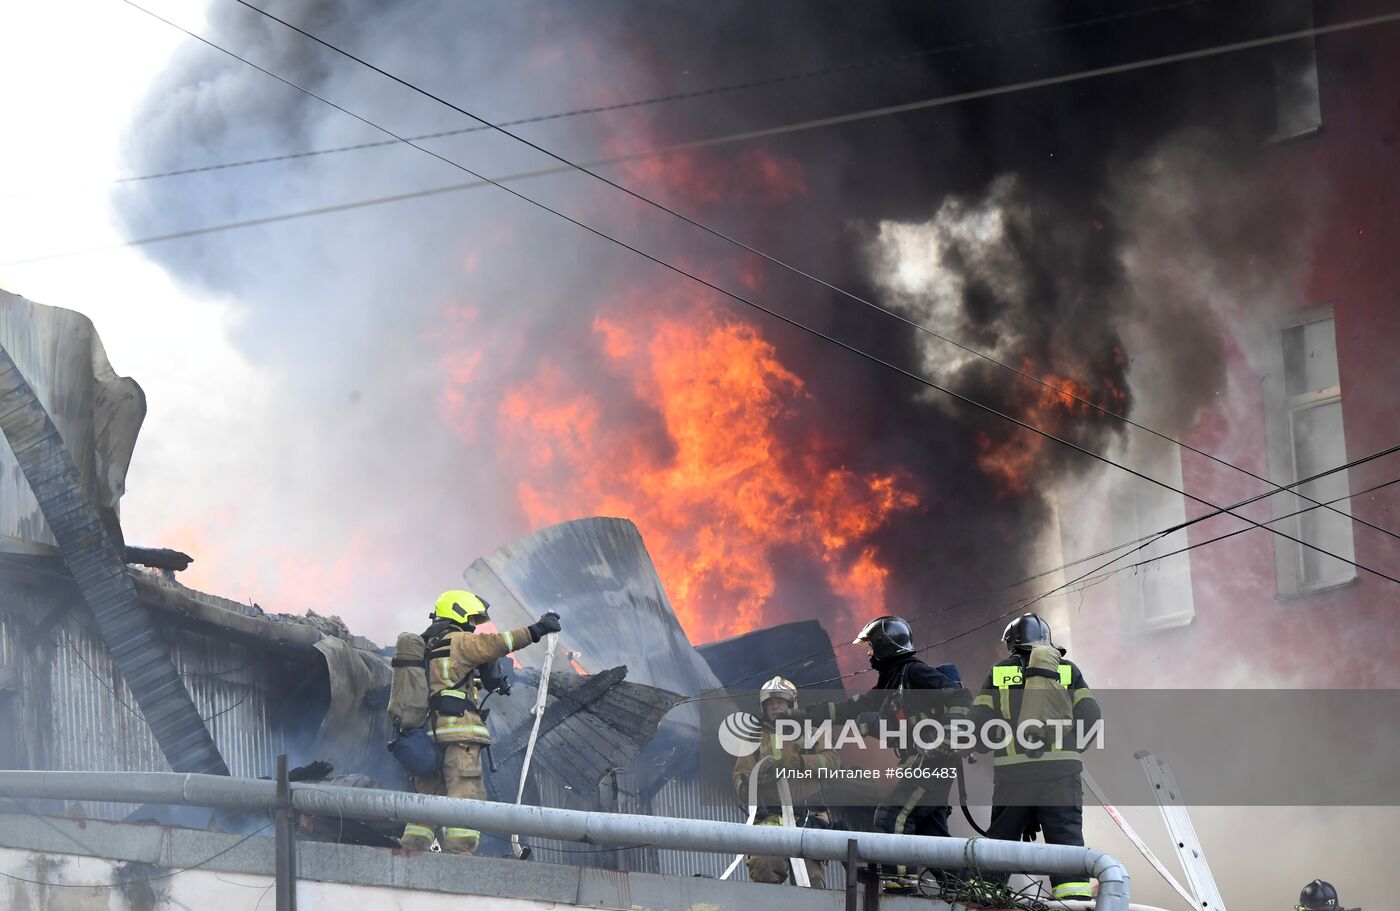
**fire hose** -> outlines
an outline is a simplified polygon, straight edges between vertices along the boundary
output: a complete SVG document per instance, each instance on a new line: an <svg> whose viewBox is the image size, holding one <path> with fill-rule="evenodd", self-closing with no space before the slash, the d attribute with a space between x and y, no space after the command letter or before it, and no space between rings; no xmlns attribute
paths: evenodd
<svg viewBox="0 0 1400 911"><path fill-rule="evenodd" d="M527 743L519 778L516 805L522 805L524 791L535 745L537 741L546 705L550 675L558 637L558 633L551 633L546 636L546 653L540 673L540 680L532 713L534 717L531 733ZM512 834L512 851L517 858L524 857L524 851L518 834Z"/></svg>
<svg viewBox="0 0 1400 911"><path fill-rule="evenodd" d="M745 825L753 825L756 821L758 809L758 790L760 773L767 764L775 764L774 757L765 756L755 764L749 775L748 796L748 815ZM786 778L778 777L776 783L781 805L781 815L782 825L786 827L795 827L796 823L789 783ZM799 858L789 858L794 883L800 887L811 888L804 859ZM741 853L736 856L720 877L721 880L728 879L735 871L746 855Z"/></svg>

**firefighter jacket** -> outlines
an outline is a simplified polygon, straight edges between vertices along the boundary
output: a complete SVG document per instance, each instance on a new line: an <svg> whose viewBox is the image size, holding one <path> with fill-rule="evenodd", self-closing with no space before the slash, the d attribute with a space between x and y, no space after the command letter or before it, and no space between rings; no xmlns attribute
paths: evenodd
<svg viewBox="0 0 1400 911"><path fill-rule="evenodd" d="M774 762L766 763L759 775L757 824L780 818L782 803L777 784L779 769L785 775L793 803L793 809L799 825L809 825L815 822L829 826L829 815L821 799L822 769L834 770L840 767L840 758L834 749L803 749L801 738L780 744L773 726L765 722L757 750L752 754L738 758L733 771L733 784L742 804L748 806L750 776L760 760L770 756Z"/></svg>
<svg viewBox="0 0 1400 911"><path fill-rule="evenodd" d="M811 710L812 719L820 721L828 718L839 725L867 713L874 713L888 722L902 722L912 728L921 720L932 719L945 726L955 719L967 717L972 699L971 694L950 677L911 654L871 662L879 675L873 688L844 702L835 702ZM950 755L929 756L912 745L912 738L907 747L895 750L902 767L917 765L953 765L957 761ZM918 695L905 700L904 695L919 690Z"/></svg>
<svg viewBox="0 0 1400 911"><path fill-rule="evenodd" d="M1066 731L1069 740L1058 748L1052 745L1037 755L1029 755L1013 740L1007 747L993 750L993 763L996 776L1038 780L1076 774L1083 768L1078 752L1084 745L1076 741L1077 732L1088 730L1101 719L1101 710L1080 669L1071 661L1061 658L1056 672L1058 683L1068 692L1072 706L1074 725ZM1027 656L1021 652L1003 658L991 668L973 702L971 717L976 729L981 731L987 723L999 718L1016 728L1020 720L1026 678ZM1046 730L1043 739L1050 739Z"/></svg>
<svg viewBox="0 0 1400 911"><path fill-rule="evenodd" d="M485 744L491 743L489 731L478 709L480 694L476 669L515 650L532 644L533 640L527 628L498 633L469 632L461 629L450 629L429 641L426 659L431 711L428 727L431 735L437 743L463 742ZM462 715L446 714L437 708L446 702L460 700L469 706Z"/></svg>

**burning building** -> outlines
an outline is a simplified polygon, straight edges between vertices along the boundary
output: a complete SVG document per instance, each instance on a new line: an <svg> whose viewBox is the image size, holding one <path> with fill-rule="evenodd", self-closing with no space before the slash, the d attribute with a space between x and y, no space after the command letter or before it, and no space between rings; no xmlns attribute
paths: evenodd
<svg viewBox="0 0 1400 911"><path fill-rule="evenodd" d="M277 753L330 758L344 770L383 775L385 757L373 745L387 735L387 722L362 706L368 695L387 687L388 671L376 645L351 633L338 618L280 615L187 588L174 580L174 569L189 565L188 555L126 545L118 518L125 474L145 410L144 394L134 381L115 375L92 325L82 316L0 292L0 345L5 362L6 402L0 570L4 575L4 609L0 613L0 661L5 676L6 768L210 771L252 777L269 775Z"/></svg>
<svg viewBox="0 0 1400 911"><path fill-rule="evenodd" d="M1204 547L1229 524L1206 522L1142 551L1133 570L1038 600L1076 575L1066 561L1185 522L1204 506L1115 474L1095 454L1216 504L1236 501L1262 483L1132 428L1125 417L1282 484L1389 445L1389 276L1382 264L1389 223L1367 184L1389 186L1388 23L1301 37L1308 28L1342 26L1340 9L1314 3L1131 3L1100 17L1069 8L926 5L870 14L850 5L817 5L798 21L783 7L722 2L683 24L648 7L527 4L455 19L430 2L353 4L353 16L307 0L282 12L495 119L531 119L531 136L580 160L606 159L616 180L771 254L764 260L573 172L519 177L519 187L736 295L727 299L481 187L445 182L436 163L377 135L237 61L195 46L175 56L131 135L132 180L112 192L128 233L177 278L237 302L241 344L298 391L258 428L272 443L295 436L301 471L271 495L302 527L277 550L342 570L345 613L383 624L406 575L437 579L507 541L589 515L630 517L645 538L680 625L646 626L685 659L678 694L709 678L685 650L695 642L720 655L755 631L815 620L844 643L863 617L887 611L908 615L938 658L977 668L994 650L1001 621L1029 604L1050 609L1099 684L1167 684L1166 660L1201 683L1374 681L1391 649L1388 583L1316 555L1309 543L1382 570L1396 557L1385 530L1383 475L1333 475L1305 491L1319 499L1374 494L1307 514L1281 496L1250 508L1304 544L1252 532ZM537 165L520 146L372 77L241 8L215 8L207 31L219 43L373 115L428 125L450 157L513 179ZM1250 629L1283 627L1288 640L1376 658L1262 675L1278 666L1231 650ZM575 648L579 669L602 675L610 642ZM242 554L258 547L244 523L210 531ZM392 573L366 559L413 539ZM862 672L859 655L838 647L833 677ZM269 576L251 584L269 604L292 586ZM192 150L220 149L219 167L184 160ZM753 60L787 62L755 84ZM814 332L744 307L740 296ZM1175 537L1201 549L1165 557ZM202 587L233 586L215 570Z"/></svg>
<svg viewBox="0 0 1400 911"><path fill-rule="evenodd" d="M1397 286L1383 246L1396 230L1394 213L1380 202L1395 173L1393 148L1400 108L1391 32L1363 30L1318 38L1297 49L1297 78L1278 82L1279 104L1291 103L1292 117L1258 138L1259 185L1289 205L1287 224L1300 240L1295 263L1259 262L1267 319L1220 321L1224 347L1208 405L1158 429L1180 438L1190 449L1136 432L1130 453L1149 474L1168 481L1192 499L1132 479L1098 480L1095 492L1076 491L1074 495L1114 503L1113 521L1102 524L1067 502L1061 512L1061 532L1073 556L1155 534L1214 511L1206 503L1229 505L1285 485L1291 489L1253 502L1239 513L1284 534L1279 536L1228 515L1202 521L1136 548L1113 551L1122 558L1092 580L1073 616L1074 643L1117 686L1173 686L1184 677L1200 687L1384 687L1387 667L1400 651L1397 627L1386 619L1400 603L1400 587L1391 579L1400 563L1393 484L1398 456L1367 459L1396 445L1400 418L1393 390L1399 380ZM1270 656L1275 647L1329 658L1282 666ZM1267 651L1252 648L1261 635L1272 644ZM1319 25L1336 21L1332 14L1319 12Z"/></svg>
<svg viewBox="0 0 1400 911"><path fill-rule="evenodd" d="M321 776L313 763L329 762L338 778L403 787L403 774L386 752L388 653L332 617L276 614L187 588L172 577L192 559L178 552L130 547L122 540L119 513L123 477L145 409L141 387L113 372L91 324L78 315L5 294L0 300L0 359L8 478L0 640L4 718L10 725L2 767L86 771L204 771L249 778L266 777L280 752L311 763L301 774ZM561 613L567 626L540 731L528 793L536 805L697 818L739 818L730 795L707 792L697 773L698 715L683 702L722 685L679 624L635 525L625 520L594 518L554 525L478 560L465 572L467 584L491 601L493 617L504 629L525 625L547 609ZM514 801L540 679L539 655L524 651L513 693L495 697L488 722L497 740L487 787L495 800ZM566 863L671 873L718 873L723 861L674 851L578 853L559 842L535 845L540 857ZM91 584L81 557L95 537L121 556L114 561L133 598L120 622L106 620L113 583ZM306 818L306 835L390 845L392 840L340 822ZM92 804L57 808L60 814L126 819L131 807ZM180 689L154 692L142 682L168 661ZM817 629L800 642L834 667L829 640ZM86 528L76 547L68 524L74 514L91 513L102 528ZM177 716L185 702L195 713L173 732L150 719ZM124 660L127 640L145 636L138 661ZM54 510L52 487L78 508ZM138 814L170 820L169 812L143 807ZM66 465L70 470L35 471L35 465Z"/></svg>

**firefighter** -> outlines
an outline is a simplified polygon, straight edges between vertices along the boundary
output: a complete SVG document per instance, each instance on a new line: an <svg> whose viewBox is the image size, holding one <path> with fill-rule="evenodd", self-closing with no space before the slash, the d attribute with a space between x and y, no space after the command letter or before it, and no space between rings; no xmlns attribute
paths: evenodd
<svg viewBox="0 0 1400 911"><path fill-rule="evenodd" d="M487 601L469 591L453 590L440 595L430 616L433 622L423 633L429 696L429 733L441 752L440 773L427 777L412 776L417 793L482 800L487 799L483 780L482 751L492 741L480 707L482 670L511 652L541 640L547 634L561 631L559 615L551 611L527 627L500 633L476 633L476 626L489 620ZM444 853L474 854L481 838L478 830L462 827L443 827L440 843ZM430 826L407 824L400 843L408 850L428 850L436 833Z"/></svg>
<svg viewBox="0 0 1400 911"><path fill-rule="evenodd" d="M1295 911L1344 911L1340 903L1337 891L1331 883L1319 879L1311 882L1301 891Z"/></svg>
<svg viewBox="0 0 1400 911"><path fill-rule="evenodd" d="M1029 696L1038 704L1042 695L1058 700L1074 729L1066 731L1069 740L1058 740L1049 725L1029 734L1021 744L1014 739L1002 749L979 744L978 752L993 752L994 782L992 818L986 834L992 839L1033 840L1038 827L1048 844L1083 846L1081 764L1076 732L1094 726L1101 718L1099 707L1080 670L1052 640L1050 625L1037 615L1028 613L1009 622L1002 637L1009 655L991 668L974 702L971 716L977 731L986 731L986 724L1000 718L1014 729L1023 722ZM1054 898L1061 900L1092 900L1091 882L1063 875L1050 877ZM1034 688L1027 690L1029 680L1038 680Z"/></svg>
<svg viewBox="0 0 1400 911"><path fill-rule="evenodd" d="M873 689L844 701L788 714L798 720L829 718L838 725L872 714L890 721L902 719L908 729L927 717L943 725L968 714L971 696L951 674L952 667L934 668L917 657L909 623L898 616L881 616L869 622L852 642L868 647L870 666L879 673ZM955 753L943 747L927 753L908 740L896 752L902 772L890 796L875 810L874 829L879 832L941 836L949 836L949 795L962 766ZM919 890L918 878L903 867L885 866L885 893L912 894ZM930 691L921 697L904 699L905 692Z"/></svg>
<svg viewBox="0 0 1400 911"><path fill-rule="evenodd" d="M821 802L821 783L816 769L837 769L840 760L835 750L804 749L800 740L790 740L779 745L775 728L775 719L797 708L797 689L793 683L781 677L774 677L763 685L759 695L761 733L758 751L737 759L733 773L733 783L741 801L747 806L750 798L750 778L759 762L768 756L774 760L759 770L758 801L754 818L754 825L782 825L782 801L777 782L779 773L794 772L813 776L788 778L788 783L796 826L826 829L831 827L830 812ZM750 878L754 882L780 884L791 879L790 857L750 855L745 859ZM825 864L819 861L804 860L811 889L825 889Z"/></svg>

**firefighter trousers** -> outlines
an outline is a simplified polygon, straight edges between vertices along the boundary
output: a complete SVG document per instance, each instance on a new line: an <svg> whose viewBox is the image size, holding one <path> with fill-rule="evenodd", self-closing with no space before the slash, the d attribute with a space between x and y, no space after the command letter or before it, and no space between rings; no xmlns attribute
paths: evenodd
<svg viewBox="0 0 1400 911"><path fill-rule="evenodd" d="M487 800L482 771L482 745L474 743L449 743L441 746L442 756L442 769L439 775L423 778L413 777L414 788L420 794L480 800ZM475 852L480 840L479 830L463 827L443 827L439 830L425 825L407 824L401 839L401 846L408 850L427 850L436 836L444 853L471 854Z"/></svg>
<svg viewBox="0 0 1400 911"><path fill-rule="evenodd" d="M875 810L873 825L875 832L945 837L949 835L949 798L953 779L902 779L884 804ZM903 866L885 865L881 868L884 874L902 876L911 872Z"/></svg>
<svg viewBox="0 0 1400 911"><path fill-rule="evenodd" d="M750 880L757 883L779 884L792 881L791 859L787 857L760 855L749 855L745 858ZM814 889L825 889L826 885L824 861L804 860L810 887ZM799 820L802 825L817 828L830 828L830 818L826 810L808 812L804 811ZM781 825L780 817L768 817L758 820L755 825Z"/></svg>
<svg viewBox="0 0 1400 911"><path fill-rule="evenodd" d="M1068 775L1029 780L998 774L994 784L992 815L987 837L1017 841L1038 828L1043 834L1046 844L1084 846L1082 827L1082 787L1078 771ZM1061 900L1092 899L1091 884L1087 877L1051 876L1054 897ZM1004 881L1006 877L986 877Z"/></svg>
<svg viewBox="0 0 1400 911"><path fill-rule="evenodd" d="M779 884L789 881L792 877L791 860L786 857L758 855L748 855L745 860L751 882ZM819 861L805 860L806 869L811 888L816 889L826 889L825 864Z"/></svg>

